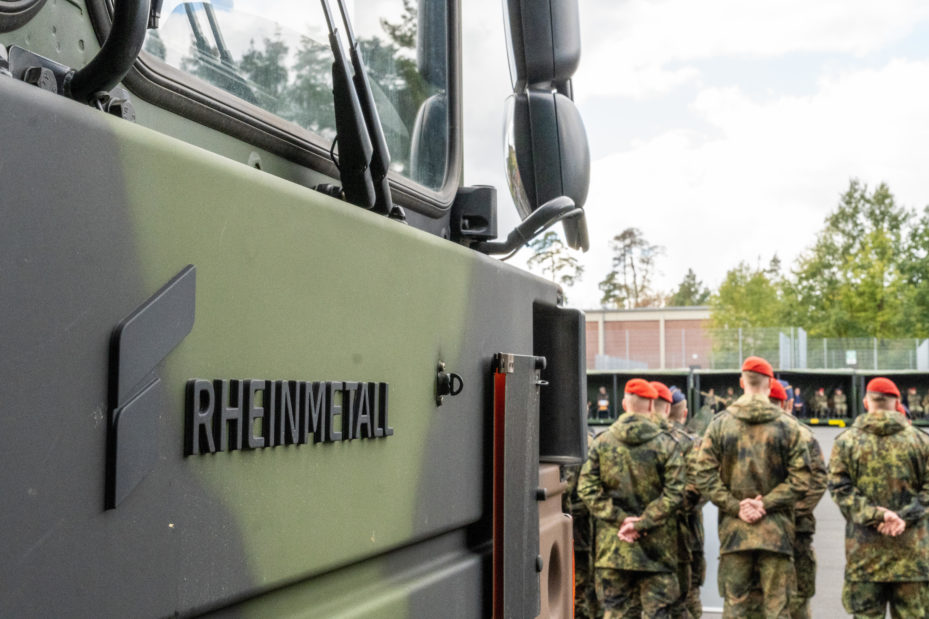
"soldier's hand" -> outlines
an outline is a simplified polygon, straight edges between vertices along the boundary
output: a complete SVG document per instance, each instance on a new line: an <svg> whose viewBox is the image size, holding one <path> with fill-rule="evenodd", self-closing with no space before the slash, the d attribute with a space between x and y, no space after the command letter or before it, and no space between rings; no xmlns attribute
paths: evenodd
<svg viewBox="0 0 929 619"><path fill-rule="evenodd" d="M766 515L761 496L760 494L753 499L747 498L740 501L739 518L747 523L752 524L756 522Z"/></svg>
<svg viewBox="0 0 929 619"><path fill-rule="evenodd" d="M895 537L903 533L906 527L905 521L896 513L888 509L884 508L883 516L885 520L877 527L879 532L884 535Z"/></svg>
<svg viewBox="0 0 929 619"><path fill-rule="evenodd" d="M632 517L630 516L625 519L622 524L618 533L618 537L623 541L631 543L636 541L639 537L640 533L634 529L635 523L642 519L639 517Z"/></svg>

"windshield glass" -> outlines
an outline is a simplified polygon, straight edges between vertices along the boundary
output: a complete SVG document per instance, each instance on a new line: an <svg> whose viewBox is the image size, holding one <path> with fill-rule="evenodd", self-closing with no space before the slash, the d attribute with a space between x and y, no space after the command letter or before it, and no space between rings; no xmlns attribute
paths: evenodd
<svg viewBox="0 0 929 619"><path fill-rule="evenodd" d="M149 31L144 48L148 53L194 77L332 141L336 135L331 86L332 55L321 4L310 0L215 0L211 2L173 2L165 0L160 29ZM447 28L444 16L444 0L363 0L345 3L369 76L391 158L390 170L437 190L444 182L448 140L447 89ZM336 0L329 1L348 57L348 43ZM442 173L434 172L440 162Z"/></svg>

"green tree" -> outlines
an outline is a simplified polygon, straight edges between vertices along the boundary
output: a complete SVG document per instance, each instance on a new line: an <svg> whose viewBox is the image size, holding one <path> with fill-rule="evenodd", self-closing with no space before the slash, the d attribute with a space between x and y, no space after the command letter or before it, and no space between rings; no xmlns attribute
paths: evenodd
<svg viewBox="0 0 929 619"><path fill-rule="evenodd" d="M710 298L711 292L709 288L705 286L698 279L693 269L689 269L677 289L667 300L667 305L672 306L694 306L706 304Z"/></svg>
<svg viewBox="0 0 929 619"><path fill-rule="evenodd" d="M599 284L602 295L601 304L605 307L610 306L621 308L653 307L661 304L662 298L653 288L653 279L655 275L657 258L664 252L664 248L647 241L639 229L630 227L613 237L610 243L613 252L612 269Z"/></svg>
<svg viewBox="0 0 929 619"><path fill-rule="evenodd" d="M584 269L577 259L571 254L569 249L555 231L548 231L543 236L538 237L528 244L534 254L526 261L530 269L537 267L554 282L566 286L572 286L582 278Z"/></svg>
<svg viewBox="0 0 929 619"><path fill-rule="evenodd" d="M754 267L743 261L736 267L728 271L717 292L710 297L709 301L711 308L711 323L714 328L726 328L730 329L750 327L763 327L778 326L783 314L782 305L778 289L771 271L771 264L768 268Z"/></svg>
<svg viewBox="0 0 929 619"><path fill-rule="evenodd" d="M784 282L785 307L790 323L805 328L810 335L826 337L912 337L916 321L912 283L921 284L925 281L925 266L918 265L926 250L915 247L921 234L919 226L908 249L908 232L913 216L908 210L898 205L886 184L880 184L872 192L856 179L852 179L834 212L829 215L813 246L799 258L792 277Z"/></svg>
<svg viewBox="0 0 929 619"><path fill-rule="evenodd" d="M907 292L907 308L911 322L910 327L911 331L910 336L922 338L929 337L929 207L925 207L907 237L905 255L901 270Z"/></svg>

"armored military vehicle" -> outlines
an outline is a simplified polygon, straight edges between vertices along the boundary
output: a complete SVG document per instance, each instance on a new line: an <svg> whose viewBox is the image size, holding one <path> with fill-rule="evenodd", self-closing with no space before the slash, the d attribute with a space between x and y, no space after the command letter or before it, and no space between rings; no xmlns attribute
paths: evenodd
<svg viewBox="0 0 929 619"><path fill-rule="evenodd" d="M463 185L462 69L463 45L457 0L322 0L0 0L0 402L4 408L0 425L0 617L128 617L139 616L488 617L566 616L570 611L570 525L560 511L558 466L584 457L584 325L581 313L564 307L557 287L499 260L557 221L574 247L587 245L583 211L589 164L583 126L571 99L571 77L580 58L576 1L505 2L512 84L505 162L523 223L498 235L495 187Z"/></svg>

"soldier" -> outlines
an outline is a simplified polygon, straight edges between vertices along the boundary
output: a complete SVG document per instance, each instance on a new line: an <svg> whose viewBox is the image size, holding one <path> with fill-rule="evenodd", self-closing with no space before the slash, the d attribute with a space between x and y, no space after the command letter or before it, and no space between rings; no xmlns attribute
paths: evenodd
<svg viewBox="0 0 929 619"><path fill-rule="evenodd" d="M809 601L815 593L816 557L812 544L812 538L815 531L816 521L813 512L827 488L827 472L821 448L810 429L802 423L797 423L809 454L812 475L810 486L805 496L797 501L795 508L795 536L793 544L793 553L797 587L790 604L790 619L811 619ZM775 381L772 385L770 400L782 409L786 415L791 415L791 408L786 391L781 384Z"/></svg>
<svg viewBox="0 0 929 619"><path fill-rule="evenodd" d="M679 594L676 576L677 531L675 515L681 503L684 486L684 462L677 442L649 419L658 392L643 379L632 379L626 385L622 403L624 412L609 428L595 440L580 475L578 493L596 519L596 548L595 573L598 597L606 619L630 616L635 608L649 617L669 617L671 607Z"/></svg>
<svg viewBox="0 0 929 619"><path fill-rule="evenodd" d="M737 397L732 387L728 387L726 391L726 395L722 399L723 404L725 409L730 406L736 401Z"/></svg>
<svg viewBox="0 0 929 619"><path fill-rule="evenodd" d="M804 417L805 407L805 403L801 391L799 387L795 387L793 391L793 406L794 416L799 419Z"/></svg>
<svg viewBox="0 0 929 619"><path fill-rule="evenodd" d="M914 419L920 418L923 416L924 412L921 399L915 387L910 387L908 390L908 403L910 411Z"/></svg>
<svg viewBox="0 0 929 619"><path fill-rule="evenodd" d="M593 577L593 560L592 553L593 521L586 506L577 494L577 488L580 465L565 467L567 489L563 494L563 511L571 515L573 522L573 541L575 576L574 581L574 619L596 619L598 615L598 607ZM589 451L593 438L588 431L587 440Z"/></svg>
<svg viewBox="0 0 929 619"><path fill-rule="evenodd" d="M611 416L609 396L608 395L605 386L600 386L598 391L597 400L597 419L602 420L609 419Z"/></svg>
<svg viewBox="0 0 929 619"><path fill-rule="evenodd" d="M820 387L814 394L811 400L811 407L813 415L818 418L822 418L827 416L828 401L825 393L824 388Z"/></svg>
<svg viewBox="0 0 929 619"><path fill-rule="evenodd" d="M658 425L665 431L670 433L671 427L668 418L669 411L672 401L672 396L668 387L663 383L656 381L650 381L649 384L655 389L657 396L653 403L654 409L651 415L652 421Z"/></svg>
<svg viewBox="0 0 929 619"><path fill-rule="evenodd" d="M702 518L702 507L704 503L693 481L693 466L696 454L694 449L699 440L697 436L687 431L684 426L688 413L686 396L678 389L671 386L670 391L672 398L668 418L672 434L679 442L685 462L686 475L685 492L679 518L679 567L678 576L681 595L677 608L672 610L672 616L698 619L702 614L702 604L700 598L700 588L705 580L706 566L703 549L704 537Z"/></svg>
<svg viewBox="0 0 929 619"><path fill-rule="evenodd" d="M914 428L895 410L900 396L897 386L887 378L879 377L868 382L864 403L867 412L856 419L853 426L836 437L829 463L829 490L846 519L846 561L843 603L846 611L857 617L883 618L889 604L891 617L929 617L927 593L929 574L929 522L926 517L929 504L929 443L926 436Z"/></svg>
<svg viewBox="0 0 929 619"><path fill-rule="evenodd" d="M833 395L833 401L837 418L844 418L848 417L847 400L846 396L841 388L836 388Z"/></svg>
<svg viewBox="0 0 929 619"><path fill-rule="evenodd" d="M789 617L789 600L794 578L793 563L794 505L809 489L811 475L807 452L797 423L783 415L769 400L773 371L769 363L758 357L748 357L743 364L740 382L745 392L731 407L717 416L706 431L697 459L695 477L700 493L719 507L720 562L718 576L720 591L724 598L724 617L744 617L752 611L753 572L758 574L761 588L763 613L766 617Z"/></svg>
<svg viewBox="0 0 929 619"><path fill-rule="evenodd" d="M706 392L700 392L704 397L704 406L709 406L714 414L718 412L719 408L719 398L715 395L715 391L712 387Z"/></svg>

